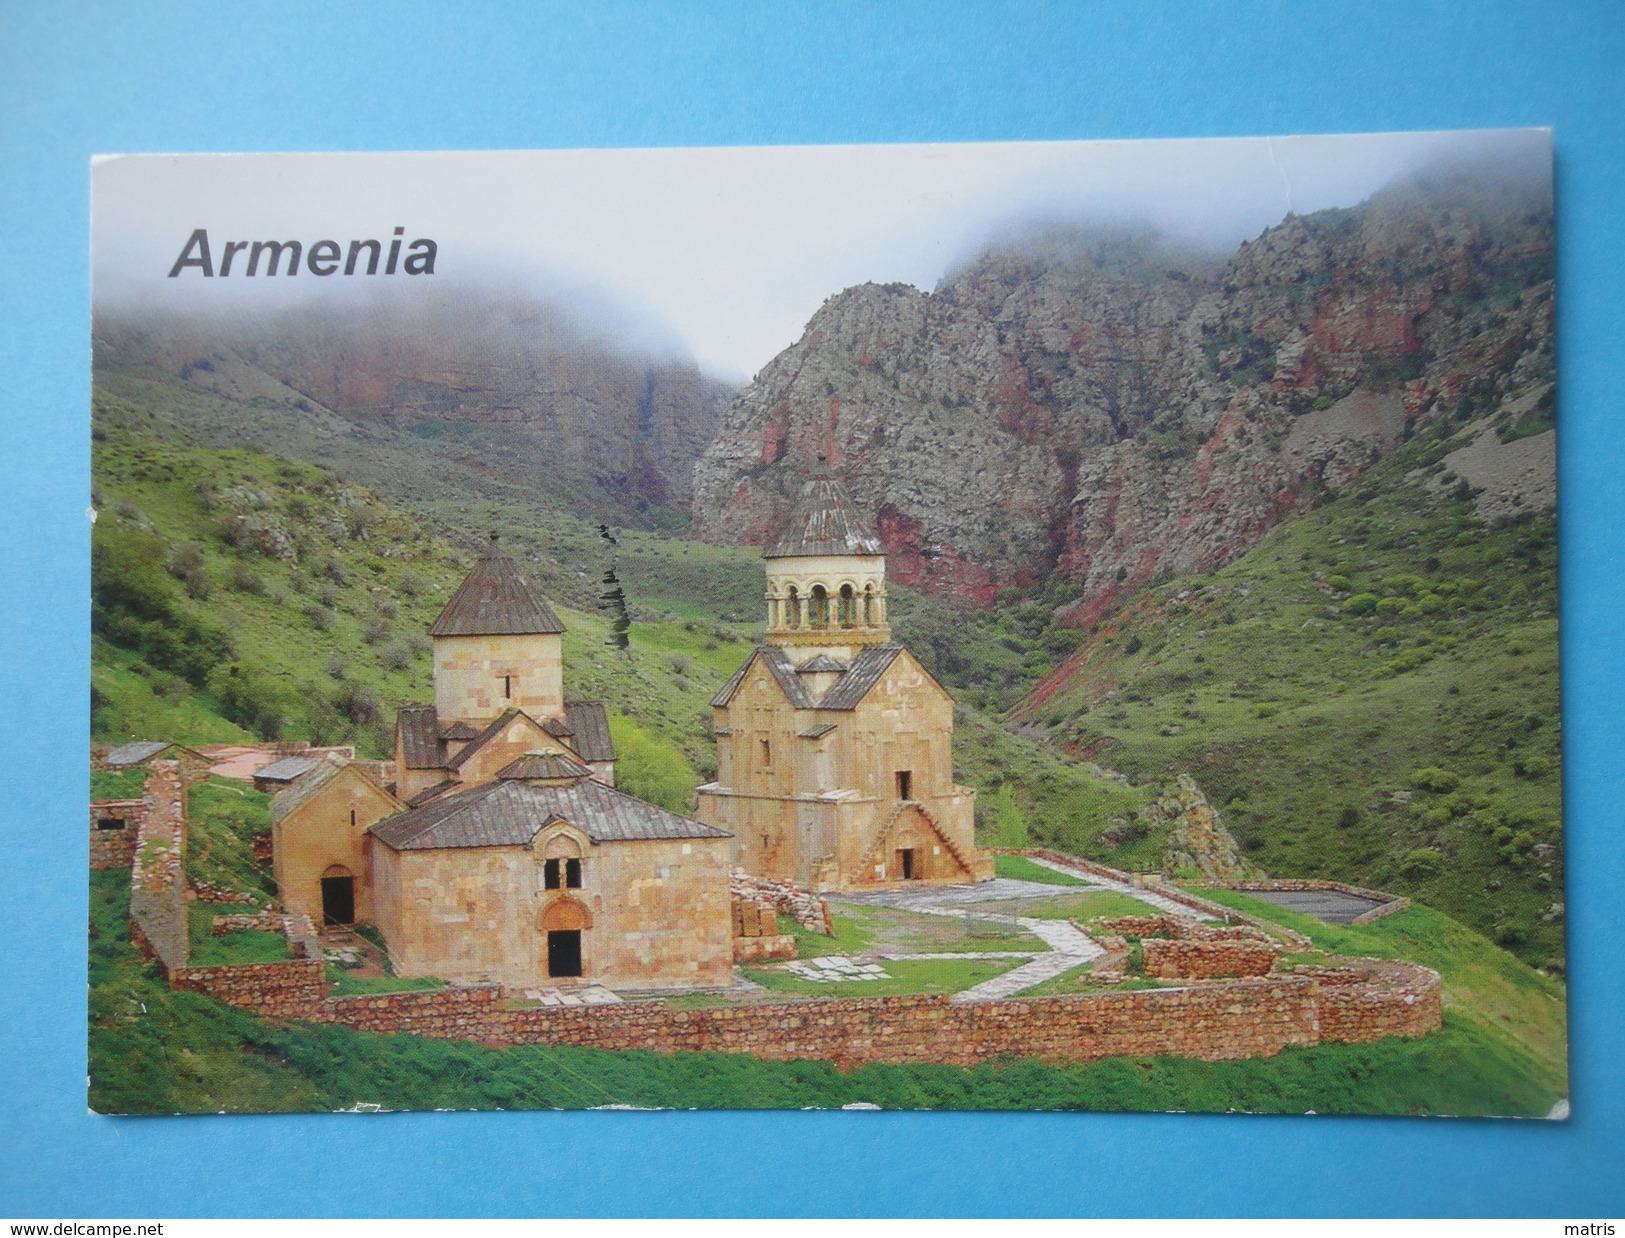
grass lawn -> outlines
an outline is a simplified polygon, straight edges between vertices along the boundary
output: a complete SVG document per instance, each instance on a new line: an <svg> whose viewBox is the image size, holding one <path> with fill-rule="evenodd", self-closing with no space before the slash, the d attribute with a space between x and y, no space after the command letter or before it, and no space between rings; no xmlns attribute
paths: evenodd
<svg viewBox="0 0 1625 1238"><path fill-rule="evenodd" d="M1078 878L1040 865L1023 856L1009 855L995 856L995 873L997 877L1016 879L1038 883L1065 886L1075 886L1089 884Z"/></svg>
<svg viewBox="0 0 1625 1238"><path fill-rule="evenodd" d="M221 905L196 902L188 909L189 933L189 966L207 966L288 961L292 956L282 933L257 930L244 930L216 936L212 932L212 920L218 915L253 911L245 905Z"/></svg>
<svg viewBox="0 0 1625 1238"><path fill-rule="evenodd" d="M413 978L392 976L361 977L344 968L329 964L326 969L326 977L332 985L329 995L333 997L357 996L401 992L445 989L447 985L443 979L431 977L417 977Z"/></svg>
<svg viewBox="0 0 1625 1238"><path fill-rule="evenodd" d="M989 917L969 920L876 906L832 902L832 915L837 935L832 939L808 932L797 940L806 947L799 957L883 951L909 953L976 952L1000 950L1047 950L1043 941L1012 924Z"/></svg>

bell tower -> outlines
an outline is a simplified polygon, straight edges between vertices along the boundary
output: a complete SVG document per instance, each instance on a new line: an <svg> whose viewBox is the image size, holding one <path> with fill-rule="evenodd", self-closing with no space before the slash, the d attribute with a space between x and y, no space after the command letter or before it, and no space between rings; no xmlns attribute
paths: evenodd
<svg viewBox="0 0 1625 1238"><path fill-rule="evenodd" d="M798 668L821 656L827 662L848 663L863 646L889 643L891 637L886 614L885 561L882 545L829 468L826 457L821 453L781 534L765 549L768 620L764 643L783 649Z"/></svg>

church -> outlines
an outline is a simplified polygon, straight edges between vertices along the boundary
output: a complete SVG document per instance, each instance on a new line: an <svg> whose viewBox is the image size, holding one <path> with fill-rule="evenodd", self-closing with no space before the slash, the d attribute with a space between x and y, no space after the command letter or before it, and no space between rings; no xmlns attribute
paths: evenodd
<svg viewBox="0 0 1625 1238"><path fill-rule="evenodd" d="M699 820L735 835L735 862L753 874L788 879L821 891L859 890L911 883L962 883L992 878L993 857L974 845L974 791L953 782L953 700L907 649L890 640L883 547L821 455L782 531L765 549L767 624L764 640L711 701L719 767L715 781L699 788Z"/></svg>
<svg viewBox="0 0 1625 1238"><path fill-rule="evenodd" d="M680 816L614 789L615 753L603 704L564 699L562 623L495 536L432 626L434 704L402 706L397 716L393 762L373 763L328 756L273 798L273 865L282 906L327 924L371 923L382 933L397 975L524 985L593 982L618 990L675 990L732 985L731 837L726 830Z"/></svg>

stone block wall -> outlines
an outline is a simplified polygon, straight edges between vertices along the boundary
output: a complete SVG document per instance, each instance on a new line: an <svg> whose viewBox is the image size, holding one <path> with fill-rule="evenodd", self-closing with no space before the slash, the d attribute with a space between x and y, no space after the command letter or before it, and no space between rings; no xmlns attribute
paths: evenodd
<svg viewBox="0 0 1625 1238"><path fill-rule="evenodd" d="M233 913L214 916L211 923L211 935L219 936L241 931L258 931L273 932L280 931L282 918L279 914L269 911L254 913Z"/></svg>
<svg viewBox="0 0 1625 1238"><path fill-rule="evenodd" d="M1438 1029L1442 1024L1442 986L1438 973L1419 965L1390 960L1338 959L1335 967L1296 967L1291 974L1315 978L1319 985L1320 1035L1325 1040L1359 1043L1375 1041L1388 1036L1416 1037Z"/></svg>
<svg viewBox="0 0 1625 1238"><path fill-rule="evenodd" d="M319 959L201 967L178 966L167 969L170 988L202 993L232 1005L275 1018L310 1019L317 1016L326 994L325 964Z"/></svg>
<svg viewBox="0 0 1625 1238"><path fill-rule="evenodd" d="M1236 976L1264 976L1273 970L1281 952L1276 946L1242 940L1174 940L1147 938L1142 941L1143 966L1146 976L1164 979L1193 979Z"/></svg>
<svg viewBox="0 0 1625 1238"><path fill-rule="evenodd" d="M133 861L136 840L147 811L145 799L94 801L89 804L89 855L91 870L103 870L130 867ZM125 824L115 829L102 827L103 820L122 820Z"/></svg>
<svg viewBox="0 0 1625 1238"><path fill-rule="evenodd" d="M733 957L735 964L756 961L783 960L795 959L798 954L798 943L794 935L735 937L733 943Z"/></svg>
<svg viewBox="0 0 1625 1238"><path fill-rule="evenodd" d="M326 1000L321 962L313 960L216 968L179 968L170 983L277 1017L345 1024L363 1030L476 1040L488 1045L559 1044L614 1050L734 1052L775 1060L828 1060L842 1064L934 1062L969 1066L1007 1053L1053 1061L1086 1061L1118 1055L1172 1055L1208 1060L1272 1056L1288 1045L1314 1045L1323 1039L1374 1040L1386 1035L1418 1036L1439 1027L1438 977L1424 968L1375 962L1365 971L1309 971L1179 988L955 1005L944 995L800 1001L698 1010L673 1010L660 1001L593 1007L507 1008L501 986L487 985Z"/></svg>

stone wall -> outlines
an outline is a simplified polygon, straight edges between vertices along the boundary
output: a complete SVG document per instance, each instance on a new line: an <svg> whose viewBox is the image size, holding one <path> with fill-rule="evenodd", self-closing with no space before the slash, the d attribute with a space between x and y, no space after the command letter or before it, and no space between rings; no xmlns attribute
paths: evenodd
<svg viewBox="0 0 1625 1238"><path fill-rule="evenodd" d="M1321 879L1294 879L1259 878L1231 881L1205 881L1200 884L1205 887L1228 889L1240 892L1255 891L1334 891L1372 901L1376 904L1372 909L1357 916L1348 923L1356 926L1363 925L1407 909L1411 906L1411 901L1405 897L1337 881Z"/></svg>
<svg viewBox="0 0 1625 1238"><path fill-rule="evenodd" d="M168 970L183 966L187 957L188 933L183 864L187 829L183 772L177 761L155 761L146 783L146 812L136 837L132 862L130 921L132 940Z"/></svg>
<svg viewBox="0 0 1625 1238"><path fill-rule="evenodd" d="M751 961L793 959L798 953L797 939L792 935L778 933L777 913L771 903L754 901L735 896L732 905L733 939L733 959L736 964Z"/></svg>
<svg viewBox="0 0 1625 1238"><path fill-rule="evenodd" d="M1409 965L1376 964L1378 971L1357 975L1309 972L1164 989L956 1005L942 995L803 1001L677 1011L658 1001L592 1007L508 1008L501 986L487 985L325 1000L319 961L218 968L180 968L170 983L273 1016L342 1024L363 1030L476 1040L488 1045L559 1044L614 1050L734 1052L775 1060L830 1060L841 1064L934 1062L968 1066L1005 1054L1056 1061L1087 1061L1116 1055L1172 1055L1209 1060L1272 1056L1288 1045L1313 1045L1324 1039L1371 1040L1386 1035L1420 1035L1439 1027L1437 976Z"/></svg>
<svg viewBox="0 0 1625 1238"><path fill-rule="evenodd" d="M147 808L144 799L95 801L89 804L89 855L91 870L103 870L128 867L132 864L137 836L146 815ZM103 820L121 820L125 823L117 828L101 828Z"/></svg>
<svg viewBox="0 0 1625 1238"><path fill-rule="evenodd" d="M1337 959L1335 967L1296 967L1291 974L1312 977L1319 983L1320 1033L1324 1040L1365 1043L1391 1036L1416 1037L1438 1029L1442 1022L1442 998L1440 977L1435 971L1418 965L1389 960Z"/></svg>
<svg viewBox="0 0 1625 1238"><path fill-rule="evenodd" d="M1263 976L1272 972L1282 953L1280 946L1263 931L1249 926L1219 926L1168 916L1124 916L1097 922L1085 930L1140 938L1145 975L1161 979L1199 979L1233 976Z"/></svg>
<svg viewBox="0 0 1625 1238"><path fill-rule="evenodd" d="M325 964L319 959L311 960L302 959L281 962L200 967L176 966L168 968L169 986L174 989L203 993L232 1005L249 1009L271 1017L298 1019L318 1019L326 993Z"/></svg>
<svg viewBox="0 0 1625 1238"><path fill-rule="evenodd" d="M275 932L280 931L282 918L280 914L269 911L254 913L233 913L214 916L211 922L211 935L219 936L241 931L256 931Z"/></svg>
<svg viewBox="0 0 1625 1238"><path fill-rule="evenodd" d="M1167 979L1191 979L1236 976L1264 976L1272 971L1282 952L1275 946L1241 940L1217 941L1148 939L1142 941L1143 968L1148 977Z"/></svg>

